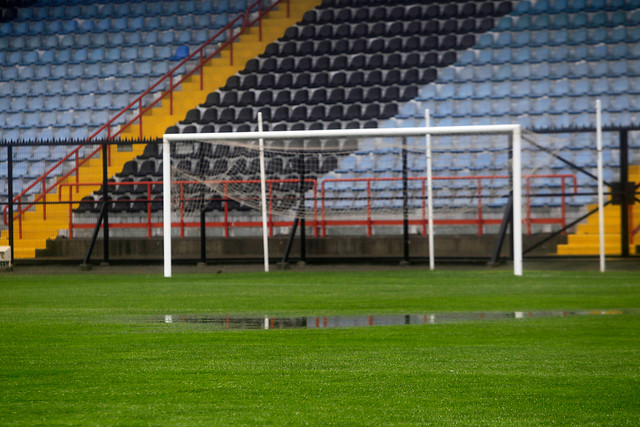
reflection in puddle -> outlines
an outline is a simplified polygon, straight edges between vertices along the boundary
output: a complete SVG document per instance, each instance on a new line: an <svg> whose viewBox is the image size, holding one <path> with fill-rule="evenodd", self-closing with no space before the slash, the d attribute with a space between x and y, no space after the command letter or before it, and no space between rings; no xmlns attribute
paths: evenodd
<svg viewBox="0 0 640 427"><path fill-rule="evenodd" d="M515 319L601 315L616 315L625 314L624 310L591 310L557 311L526 311L504 312L463 312L396 315L372 315L287 317L233 317L185 315L165 315L163 320L153 320L168 323L188 323L209 324L216 328L241 329L314 329L404 325L442 324L447 323L473 321L484 321L508 319Z"/></svg>

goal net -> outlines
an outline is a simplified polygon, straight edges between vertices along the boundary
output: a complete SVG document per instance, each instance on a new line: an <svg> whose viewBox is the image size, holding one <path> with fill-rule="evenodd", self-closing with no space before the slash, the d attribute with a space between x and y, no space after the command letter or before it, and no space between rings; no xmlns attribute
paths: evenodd
<svg viewBox="0 0 640 427"><path fill-rule="evenodd" d="M430 256L434 245L432 235L497 233L506 209L512 207L514 267L516 274L521 274L522 181L520 158L520 127L515 125L393 128L338 130L251 132L208 134L168 134L164 136L164 177L165 275L170 275L171 227L175 235L188 235L190 229L182 224L193 223L204 212L209 216L207 221L220 225L210 233L225 236L257 235L270 236L289 233L292 221L304 220L307 228L317 237L357 234L378 235L408 233L429 237Z"/></svg>

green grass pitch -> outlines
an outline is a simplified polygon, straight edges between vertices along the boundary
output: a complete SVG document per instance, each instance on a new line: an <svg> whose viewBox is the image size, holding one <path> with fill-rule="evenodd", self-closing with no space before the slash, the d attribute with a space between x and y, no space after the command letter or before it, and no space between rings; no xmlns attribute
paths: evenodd
<svg viewBox="0 0 640 427"><path fill-rule="evenodd" d="M640 421L640 277L638 272L526 272L522 278L497 270L430 271L397 270L368 272L282 272L259 274L180 275L168 280L158 275L0 275L0 425L311 425L452 424L477 425L639 425ZM204 324L153 323L148 320L168 313L230 316L367 315L467 311L576 310L581 309L620 309L626 314L465 322L446 324L311 330L225 330Z"/></svg>

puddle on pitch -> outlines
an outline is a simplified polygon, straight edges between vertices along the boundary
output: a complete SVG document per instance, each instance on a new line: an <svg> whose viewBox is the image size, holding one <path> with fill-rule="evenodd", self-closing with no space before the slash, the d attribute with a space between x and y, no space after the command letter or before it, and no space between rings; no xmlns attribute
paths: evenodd
<svg viewBox="0 0 640 427"><path fill-rule="evenodd" d="M217 329L308 329L346 328L380 326L411 325L429 325L473 321L484 321L497 320L581 316L604 315L618 315L625 314L625 310L581 310L565 311L558 310L554 311L476 312L460 312L399 315L372 315L330 316L286 317L232 317L199 315L166 315L162 318L156 318L151 321L169 324L177 323L208 324Z"/></svg>

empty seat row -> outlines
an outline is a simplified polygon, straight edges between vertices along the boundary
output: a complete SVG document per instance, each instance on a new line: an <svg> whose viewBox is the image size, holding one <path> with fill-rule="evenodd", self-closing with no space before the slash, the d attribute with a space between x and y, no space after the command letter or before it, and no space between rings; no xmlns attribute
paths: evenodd
<svg viewBox="0 0 640 427"><path fill-rule="evenodd" d="M415 4L416 2L405 2L392 6L371 6L370 2L355 7L327 7L315 9L305 13L302 20L303 24L320 24L331 23L387 21L416 20L424 20L473 17L480 17L502 15L511 12L512 8L511 2L507 1L496 2L486 1L479 4L475 2L457 3L451 2L445 5L431 4L427 5Z"/></svg>
<svg viewBox="0 0 640 427"><path fill-rule="evenodd" d="M27 113L17 112L4 114L0 122L6 130L13 129L32 129L36 130L40 128L55 127L70 127L87 126L95 124L99 126L107 122L109 118L109 111L101 110L92 111L90 110L69 110L65 111L56 110L48 112L31 112ZM114 121L114 124L123 124L123 119Z"/></svg>
<svg viewBox="0 0 640 427"><path fill-rule="evenodd" d="M477 49L510 47L514 48L527 47L553 46L570 45L575 46L594 45L605 43L609 44L616 43L634 43L640 41L640 24L632 27L618 27L611 29L600 28L593 30L582 29L568 30L563 29L559 30L549 30L514 32L504 31L506 32L488 33L483 34L478 38Z"/></svg>
<svg viewBox="0 0 640 427"><path fill-rule="evenodd" d="M354 39L345 53L358 54L376 54L405 52L417 55L421 52L428 53L434 51L460 50L467 49L475 45L476 41L475 35L467 34L466 35L426 36L417 36L367 39ZM291 62L287 67L309 67L310 56L317 56L333 54L334 50L346 48L337 42L332 44L326 43L318 43L314 46L300 42L274 42L267 46L264 53L260 56L264 58L263 63L269 60L273 61L277 60ZM299 51L309 52L308 55L298 55ZM336 55L343 56L337 52ZM362 64L360 68L366 66Z"/></svg>
<svg viewBox="0 0 640 427"><path fill-rule="evenodd" d="M353 70L374 71L384 69L404 69L416 67L426 68L438 66L442 67L453 64L457 59L457 53L453 51L438 52L432 51L427 53L416 52L404 54L399 53L381 54L330 55L326 54L314 57L307 56L299 58L286 57L277 59L272 57L264 59L253 58L247 62L246 66L240 73L246 75L247 78L255 79L260 78L259 74L285 73L294 73L303 74L309 72ZM227 83L227 87L236 87L234 80L239 80L240 76L231 76Z"/></svg>
<svg viewBox="0 0 640 427"><path fill-rule="evenodd" d="M363 53L371 53L380 52L373 49L376 46L383 46L384 40L377 42L367 39L341 39L339 40L314 42L310 41L298 42L288 42L281 44L277 47L269 48L273 52L278 51L276 56L283 57L303 57L333 55L355 55ZM440 38L436 39L432 38L426 38L424 42L426 46L433 45L437 42L433 50L442 50L447 46L451 46L451 49L463 49L463 46L469 47L474 44L475 38L472 34L467 36ZM258 72L257 61L255 58L247 62L246 72ZM391 52L389 49L385 48L382 52Z"/></svg>
<svg viewBox="0 0 640 427"><path fill-rule="evenodd" d="M454 34L462 34L487 31L494 27L493 18L487 18L477 19L469 18L462 21L452 20L443 21L433 20L425 22L417 21L369 24L364 23L333 25L329 24L321 25L294 26L287 29L280 41L294 41L335 39L372 37L392 37L402 35L408 36L413 35Z"/></svg>
<svg viewBox="0 0 640 427"><path fill-rule="evenodd" d="M336 26L329 25L301 27L290 27L280 41L331 40L336 40L350 38L362 38L393 37L397 36L463 34L475 32L481 29L487 30L493 27L493 20L489 18L478 20L470 18L462 21L452 19L445 21L434 20L426 21L390 22L347 24Z"/></svg>
<svg viewBox="0 0 640 427"><path fill-rule="evenodd" d="M89 49L125 49L129 47L149 47L159 49L163 47L173 47L177 44L202 43L214 35L215 31L189 29L174 29L166 31L155 31L127 33L97 33L89 36L82 34L68 34L61 37L56 35L44 36L17 36L13 37L7 36L0 38L0 49L4 52L11 52L15 51L22 52L26 50L54 50L53 55L57 54L56 50L60 49L64 50ZM38 58L41 62L50 62L56 58L47 58L48 54L41 53ZM220 34L218 41L225 41L228 34Z"/></svg>
<svg viewBox="0 0 640 427"><path fill-rule="evenodd" d="M614 96L620 99L620 106L625 105L628 109L630 100L634 100L640 92L640 78L630 79L625 77L611 81L604 78L596 79L576 79L571 81L563 80L552 81L544 80L534 81L526 80L515 82L510 81L452 84L424 86L418 96L419 100L435 99L439 100L452 99L475 99L498 98L514 99L521 98L536 98L548 96L570 100L574 98L581 98L585 96Z"/></svg>
<svg viewBox="0 0 640 427"><path fill-rule="evenodd" d="M350 88L344 88L340 87L331 89L324 87L313 89L302 88L298 89L284 88L280 90L248 91L238 93L234 91L226 92L214 92L208 96L206 102L200 105L203 117L205 109L212 109L211 115L218 114L213 112L226 107L238 107L251 106L260 107L264 106L334 104L338 103L403 102L414 98L418 93L417 86L401 86L394 85L386 87L378 86L367 87L357 86ZM187 112L188 123L199 120L199 118L191 118Z"/></svg>
<svg viewBox="0 0 640 427"><path fill-rule="evenodd" d="M34 81L55 86L51 88L58 93L58 86L65 86L68 82L76 80L75 86L86 84L85 79L90 80L103 79L94 83L101 87L112 87L104 91L113 91L112 83L121 78L146 78L164 75L169 69L170 64L166 62L143 62L137 63L129 62L123 63L71 64L47 65L32 67L9 67L1 68L0 82L16 82L16 88L7 88L8 93L14 93L22 95L24 91L17 87L24 81Z"/></svg>
<svg viewBox="0 0 640 427"><path fill-rule="evenodd" d="M135 32L148 31L167 31L189 29L220 29L227 25L229 21L228 14L220 14L216 15L187 15L183 16L173 15L125 18L81 19L77 16L51 21L22 21L6 22L0 26L0 36L46 36L60 34L80 34L87 35L97 33Z"/></svg>
<svg viewBox="0 0 640 427"><path fill-rule="evenodd" d="M507 62L513 64L520 64L553 63L571 61L575 62L584 61L616 61L625 59L632 60L640 59L640 43L619 43L617 44L606 44L574 46L543 47L533 48L526 47L510 50L499 50L491 52L492 63L501 64ZM469 65L477 62L486 63L490 62L489 53L469 50L459 54L459 65Z"/></svg>
<svg viewBox="0 0 640 427"><path fill-rule="evenodd" d="M245 10L246 6L246 0L234 2L232 7L228 1L208 1L198 2L194 1L172 2L157 1L132 3L128 2L106 3L102 5L94 4L81 4L44 7L34 7L29 10L20 10L18 16L19 20L31 21L36 20L55 20L67 17L102 18L109 18L142 17L176 15L223 13Z"/></svg>
<svg viewBox="0 0 640 427"><path fill-rule="evenodd" d="M614 12L587 13L583 11L579 13L566 13L554 15L545 14L534 16L506 16L499 19L497 26L498 31L509 30L520 30L565 29L588 28L613 27L624 25L638 25L640 22L640 15L637 11L631 12L620 11Z"/></svg>
<svg viewBox="0 0 640 427"><path fill-rule="evenodd" d="M540 48L529 50L515 50L510 48L498 49L468 50L460 53L458 66L508 65L512 64L520 66L548 66L554 69L561 70L566 68L567 59L582 58L578 60L569 62L577 68L583 67L587 69L582 72L588 75L619 75L628 71L635 73L632 68L640 57L640 50L633 45L619 44L620 45L599 46L592 49L581 47L568 50L564 48ZM621 64L629 62L624 67L624 72L620 71L618 67L612 67L611 64ZM557 78L561 78L562 72L559 72ZM563 58L565 54L569 56ZM603 57L607 61L602 61Z"/></svg>
<svg viewBox="0 0 640 427"><path fill-rule="evenodd" d="M263 124L263 130L279 131L300 130L347 129L365 129L378 127L378 120L374 119L370 120L355 120L343 121L337 120L333 121L299 122L283 122L267 123ZM164 131L168 134L177 133L208 133L247 132L254 132L258 130L257 122L252 123L235 123L198 125L200 124L183 125L179 124L171 126Z"/></svg>
<svg viewBox="0 0 640 427"><path fill-rule="evenodd" d="M63 64L51 66L46 65L33 67L8 68L0 69L0 82L16 82L16 87L22 82L40 82L51 87L52 94L63 93L59 86L65 87L69 86L75 89L67 92L72 93L82 92L81 86L92 85L88 93L100 91L97 87L105 87L104 92L111 92L118 89L113 85L122 84L135 85L137 81L144 80L149 81L150 77L165 75L169 68L168 62L158 63L146 62L148 63L134 63L118 64L114 63L102 64L92 64L88 65L78 64L67 65ZM22 94L23 91L17 88L7 88L8 92ZM119 83L119 80L125 80L129 83ZM93 80L92 84L87 82Z"/></svg>
<svg viewBox="0 0 640 427"><path fill-rule="evenodd" d="M455 117L468 116L472 117L483 116L519 116L526 115L537 116L547 114L558 115L562 114L577 115L584 113L592 113L595 108L593 100L587 97L566 98L562 97L546 97L530 98L525 97L514 99L504 98L494 99L490 98L475 100L470 99L444 100L421 103L410 103L403 105L398 115L399 118L423 117L425 108L429 108L435 116L442 116L451 115ZM636 113L640 112L640 102L634 102L631 98L622 101L608 97L602 100L608 113L623 112Z"/></svg>
<svg viewBox="0 0 640 427"><path fill-rule="evenodd" d="M86 140L89 135L89 133L86 127L73 128L69 127L54 128L48 127L50 128L31 128L20 130L22 129L8 129L4 131L0 131L0 139L11 142L20 141L36 141L59 140L68 140L73 139L79 141Z"/></svg>
<svg viewBox="0 0 640 427"><path fill-rule="evenodd" d="M436 64L441 60L436 52L425 54L414 52L406 54L397 53L391 54L375 54L341 55L334 56L328 55L316 57L287 57L278 59L270 58L263 60L253 59L241 73L245 74L252 73L258 74L273 73L297 73L312 72L364 70L399 68L410 68L419 66L428 67Z"/></svg>
<svg viewBox="0 0 640 427"><path fill-rule="evenodd" d="M12 85L8 82L0 82L0 95L13 98L2 105L8 110L3 110L0 106L0 111L18 111L13 109L9 106L15 102L28 106L34 104L50 110L64 103L71 106L70 108L87 105L81 108L107 108L112 109L117 107L107 105L112 101L117 105L128 102L130 95L140 94L149 87L150 80L146 78L122 78L103 84L95 80L75 81L71 84L67 84L63 81L38 81L30 86L27 81ZM33 99L38 97L41 99Z"/></svg>
<svg viewBox="0 0 640 427"><path fill-rule="evenodd" d="M607 78L611 83L612 87L620 87L620 93L630 86L636 85L628 80L640 77L640 60L627 61L619 60L618 61L580 62L576 63L570 62L528 64L477 65L473 66L449 67L440 71L439 77L441 82L445 83L452 82L476 82L514 80L557 80L592 79Z"/></svg>
<svg viewBox="0 0 640 427"><path fill-rule="evenodd" d="M596 12L604 10L614 11L619 10L633 10L640 7L640 3L636 0L559 0L555 1L541 0L533 2L526 0L517 3L513 12L515 15L528 14L538 15L539 14L550 14L570 12Z"/></svg>
<svg viewBox="0 0 640 427"><path fill-rule="evenodd" d="M176 47L172 45L157 47L140 45L122 49L118 47L105 49L101 48L89 48L50 50L40 50L18 51L6 53L0 59L3 64L11 66L20 65L27 65L32 67L72 64L117 63L124 63L132 61L143 62L168 61L174 54ZM201 40L180 42L179 45L201 44L209 38L206 32Z"/></svg>
<svg viewBox="0 0 640 427"><path fill-rule="evenodd" d="M223 89L227 91L257 89L264 90L268 89L303 88L371 86L379 86L426 84L434 80L436 76L436 68L411 68L404 70L397 69L385 70L376 69L365 71L360 70L343 72L298 73L268 74L261 75L251 74L243 76L231 76ZM443 60L453 62L453 58L449 59L443 55Z"/></svg>
<svg viewBox="0 0 640 427"><path fill-rule="evenodd" d="M368 120L382 118L389 118L397 112L397 104L389 102L382 106L378 103L363 104L359 103L326 105L322 104L311 106L306 105L271 107L247 107L239 108L229 107L222 109L210 108L201 113L199 109L190 110L182 124L196 123L200 124L255 123L257 119L257 113L261 111L264 121L271 122L294 122L301 121L305 122L324 121Z"/></svg>

